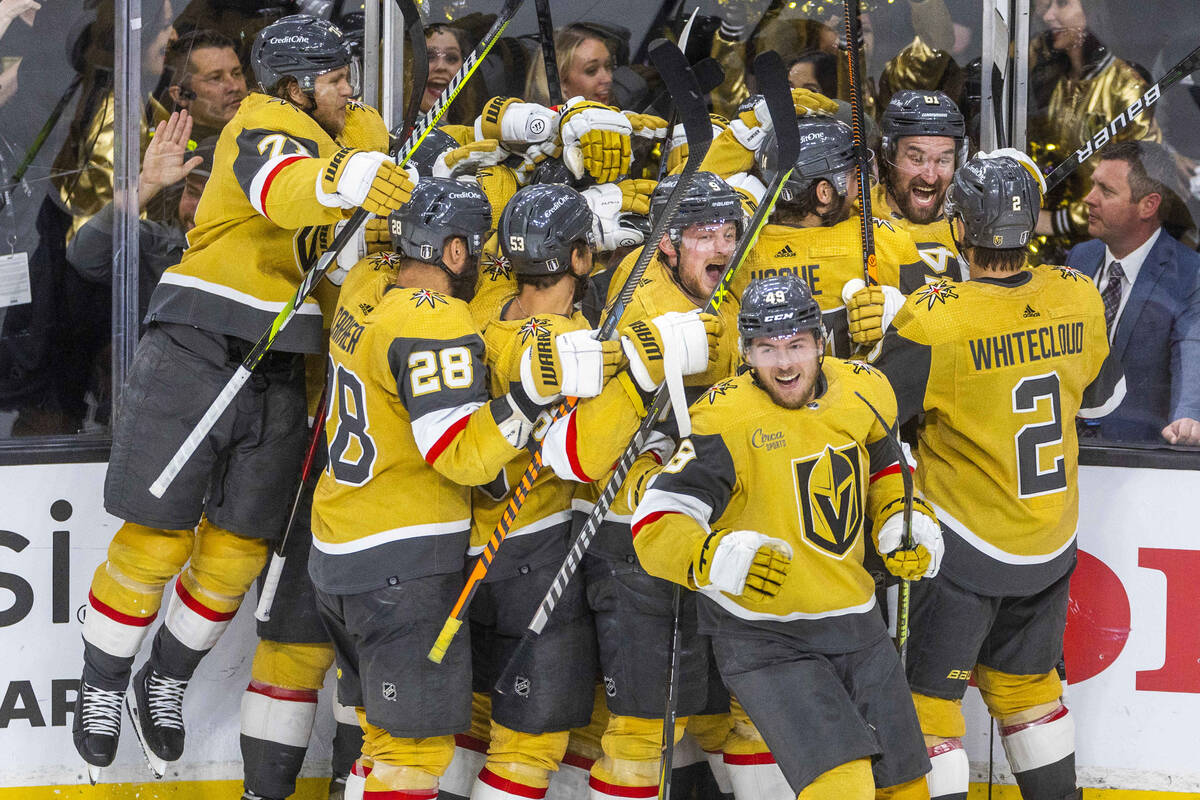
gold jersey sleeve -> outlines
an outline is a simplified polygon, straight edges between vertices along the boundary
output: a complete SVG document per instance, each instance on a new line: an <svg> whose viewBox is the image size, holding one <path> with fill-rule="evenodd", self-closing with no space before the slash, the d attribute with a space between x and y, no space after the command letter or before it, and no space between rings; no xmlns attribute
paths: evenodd
<svg viewBox="0 0 1200 800"><path fill-rule="evenodd" d="M505 463L521 453L502 436L488 399L488 374L483 342L464 302L432 290L397 286L388 271L356 268L347 276L330 336L329 401L326 422L328 465L314 492L312 527L315 545L311 560L314 579L325 590L348 593L386 585L390 581L461 569L471 523L470 487L493 479Z"/></svg>
<svg viewBox="0 0 1200 800"><path fill-rule="evenodd" d="M1042 266L1005 278L931 284L913 293L896 317L875 365L890 377L899 398L901 422L923 413L919 436L917 489L934 507L940 520L965 547L962 558L947 558L949 574L985 593L1055 579L1072 559L1078 511L1078 444L1074 421L1109 352L1102 302L1091 280L1071 268Z"/></svg>
<svg viewBox="0 0 1200 800"><path fill-rule="evenodd" d="M881 182L872 189L872 211L875 216L886 220L898 230L908 234L916 249L919 260L910 266L902 267L899 287L903 293L908 294L925 284L943 280L964 280L968 277L963 271L958 258L959 252L953 237L949 221L944 216L928 223L913 222L889 207L886 185Z"/></svg>
<svg viewBox="0 0 1200 800"><path fill-rule="evenodd" d="M865 532L869 523L895 512L903 497L897 445L887 442L887 433L862 397L867 399L888 421L894 420L896 407L890 386L882 374L865 364L829 358L824 363L825 389L812 404L800 409L783 409L747 374L716 384L693 405L693 435L682 441L673 458L650 481L633 516L634 544L644 569L657 576L696 588L690 571L693 560L710 529L753 530L785 541L792 550L792 572L777 597L759 602L701 588L722 610L747 622L772 623L803 622L817 633L832 620L875 614L874 582L862 564L867 548L875 546Z"/></svg>

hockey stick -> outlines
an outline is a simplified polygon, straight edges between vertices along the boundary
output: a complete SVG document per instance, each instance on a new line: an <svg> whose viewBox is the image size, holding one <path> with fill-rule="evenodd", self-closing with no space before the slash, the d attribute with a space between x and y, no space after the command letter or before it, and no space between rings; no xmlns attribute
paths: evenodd
<svg viewBox="0 0 1200 800"><path fill-rule="evenodd" d="M306 487L324 429L324 425L328 398L327 391L323 391L315 412L311 437L302 465L299 482L288 517L281 536L273 551L266 575L260 593L254 616L259 622L266 622L270 620L272 606L275 598L286 559L285 552L290 536Z"/></svg>
<svg viewBox="0 0 1200 800"><path fill-rule="evenodd" d="M1081 164L1089 159L1109 142L1141 113L1157 103L1163 91L1182 80L1200 68L1200 47L1197 47L1148 88L1139 98L1095 133L1076 151L1047 175L1045 181L1048 193L1073 173Z"/></svg>
<svg viewBox="0 0 1200 800"><path fill-rule="evenodd" d="M672 93L685 111L684 117L688 138L695 143L689 147L689 158L677 185L669 196L662 215L647 238L642 251L598 333L598 339L605 340L613 337L618 323L653 255L692 178L698 170L711 142L711 131L704 96L700 91L681 51L672 43L664 39L655 42L650 51L650 58L660 72L674 84ZM467 608L485 577L501 544L507 536L543 466L540 443L528 466L517 483L507 506L482 553L475 563L460 594L428 654L428 658L435 663L440 663L467 614ZM552 413L551 422L570 413L578 403L578 398L568 398Z"/></svg>
<svg viewBox="0 0 1200 800"><path fill-rule="evenodd" d="M667 696L663 727L663 744L660 765L659 787L658 796L659 800L670 800L671 778L673 761L675 724L677 716L680 651L682 646L681 616L682 586L675 583L673 591L673 627L667 679Z"/></svg>
<svg viewBox="0 0 1200 800"><path fill-rule="evenodd" d="M856 155L856 172L860 203L860 232L862 247L864 280L867 285L878 284L872 217L870 192L868 188L868 153L864 130L863 96L864 84L859 43L862 39L861 22L859 18L859 0L844 0L844 11L849 70L848 71L853 138Z"/></svg>
<svg viewBox="0 0 1200 800"><path fill-rule="evenodd" d="M362 228L370 214L359 207L314 266L304 275L293 297L278 314L267 331L262 335L148 490L158 499L162 496L266 354L281 330L286 326L334 263L336 256ZM396 160L398 165L405 166L413 152L430 132L508 26L523 0L507 0L488 33L467 58L436 102L418 121L408 138L400 148Z"/></svg>
<svg viewBox="0 0 1200 800"><path fill-rule="evenodd" d="M538 29L545 72L550 105L554 106L561 105L567 98L563 97L561 84L557 66L557 56L555 46L555 33L552 21L549 0L535 0Z"/></svg>
<svg viewBox="0 0 1200 800"><path fill-rule="evenodd" d="M409 95L403 120L404 128L403 136L409 136L415 127L420 110L420 106L428 81L428 55L425 40L424 25L418 9L414 0L396 0L401 10L405 27L406 37L410 44L412 55L412 78L409 89Z"/></svg>
<svg viewBox="0 0 1200 800"><path fill-rule="evenodd" d="M707 313L716 313L727 296L734 276L749 254L795 164L800 148L799 130L782 61L773 50L758 55L754 67L772 119L784 121L776 124L779 172L775 174L717 286L703 309ZM495 687L496 692L504 694L530 645L542 632L601 524L646 438L670 403L668 391L665 385L657 391L649 410L630 443L621 455L582 528L576 536L565 559Z"/></svg>
<svg viewBox="0 0 1200 800"><path fill-rule="evenodd" d="M902 537L902 548L912 549L911 525L913 509L913 480L904 451L899 439L898 424L890 426L874 405L869 402L862 394L856 391L855 395L868 407L887 432L887 438L896 450L903 485L904 499ZM896 633L896 645L899 650L901 665L906 667L909 626L909 616L911 592L911 580L901 579L898 595L898 603Z"/></svg>

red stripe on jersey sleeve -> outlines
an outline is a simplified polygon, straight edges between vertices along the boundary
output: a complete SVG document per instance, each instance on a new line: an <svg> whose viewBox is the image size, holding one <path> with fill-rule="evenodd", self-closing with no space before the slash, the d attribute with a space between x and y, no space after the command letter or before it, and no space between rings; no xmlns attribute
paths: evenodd
<svg viewBox="0 0 1200 800"><path fill-rule="evenodd" d="M586 474L581 465L578 458L577 445L577 429L576 425L577 413L573 412L569 417L567 431L565 439L566 453L570 466L572 470L580 481L587 483L593 482L593 479Z"/></svg>
<svg viewBox="0 0 1200 800"><path fill-rule="evenodd" d="M425 459L428 464L432 465L453 440L466 426L471 415L465 414L447 428L447 429L429 449L425 455Z"/></svg>
<svg viewBox="0 0 1200 800"><path fill-rule="evenodd" d="M880 479L889 475L897 475L901 473L902 466L900 463L896 463L874 474L870 478L870 483L873 483ZM914 471L911 466L906 466L910 473Z"/></svg>
<svg viewBox="0 0 1200 800"><path fill-rule="evenodd" d="M258 205L263 211L264 216L270 219L266 206L266 198L273 181L279 172L287 166L299 160L306 158L308 156L297 155L283 160L273 168L264 180L262 189L260 192Z"/></svg>
<svg viewBox="0 0 1200 800"><path fill-rule="evenodd" d="M634 523L632 527L632 538L636 538L643 526L651 524L668 514L677 514L682 512L670 510L665 511L659 511L651 512Z"/></svg>

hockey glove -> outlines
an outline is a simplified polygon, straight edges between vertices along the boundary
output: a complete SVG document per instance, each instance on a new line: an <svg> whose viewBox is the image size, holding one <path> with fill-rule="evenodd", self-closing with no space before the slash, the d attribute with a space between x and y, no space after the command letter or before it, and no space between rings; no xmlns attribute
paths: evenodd
<svg viewBox="0 0 1200 800"><path fill-rule="evenodd" d="M748 150L757 152L768 135L774 129L765 100L760 94L744 102L739 108L739 113L730 123L729 127L737 141ZM812 113L833 114L838 110L837 103L824 95L800 88L792 88L791 93L794 109L797 117Z"/></svg>
<svg viewBox="0 0 1200 800"><path fill-rule="evenodd" d="M666 138L668 122L663 118L650 114L639 113L627 110L622 112L630 122L633 136L651 140L662 139Z"/></svg>
<svg viewBox="0 0 1200 800"><path fill-rule="evenodd" d="M890 573L905 580L918 580L923 577L933 577L937 574L944 551L944 546L940 526L929 507L917 500L913 502L921 508L913 507L911 527L913 549L901 549L903 532L903 513L895 513L886 519L879 531L878 548L883 558L885 566Z"/></svg>
<svg viewBox="0 0 1200 800"><path fill-rule="evenodd" d="M326 206L347 209L358 206L373 214L384 216L408 202L415 184L407 171L399 167L384 153L343 148L334 154L319 179L317 190L317 200Z"/></svg>
<svg viewBox="0 0 1200 800"><path fill-rule="evenodd" d="M644 228L633 223L632 215L646 216L649 212L649 200L656 184L653 180L630 179L617 183L603 184L587 188L581 192L593 213L593 239L597 249L604 251L641 244L645 237Z"/></svg>
<svg viewBox="0 0 1200 800"><path fill-rule="evenodd" d="M449 150L439 155L434 164L432 172L433 177L458 179L462 176L475 176L479 169L493 166L501 163L509 157L510 153L502 147L496 139L485 139Z"/></svg>
<svg viewBox="0 0 1200 800"><path fill-rule="evenodd" d="M527 394L540 405L549 405L564 395L584 398L598 395L607 381L617 372L623 362L619 343L614 340L602 341L594 338L595 330L576 330L553 335L546 328L536 334L534 343L522 353L520 368L521 383Z"/></svg>
<svg viewBox="0 0 1200 800"><path fill-rule="evenodd" d="M562 143L564 164L577 180L587 173L598 183L611 183L627 175L630 167L632 126L629 120L616 108L576 97L567 102L559 122L560 139Z"/></svg>
<svg viewBox="0 0 1200 800"><path fill-rule="evenodd" d="M743 211L748 217L753 215L766 193L766 187L759 178L749 172L740 172L729 176L725 180L742 198Z"/></svg>
<svg viewBox="0 0 1200 800"><path fill-rule="evenodd" d="M368 255L389 251L393 249L389 220L385 217L373 217L368 219L363 229L366 251Z"/></svg>
<svg viewBox="0 0 1200 800"><path fill-rule="evenodd" d="M366 257L368 253L365 235L365 228L360 227L356 233L336 255L334 265L326 273L325 277L333 284L339 286L343 283L350 270L362 259ZM347 224L349 220L342 220L329 228L330 244Z"/></svg>
<svg viewBox="0 0 1200 800"><path fill-rule="evenodd" d="M516 98L496 97L486 102L475 124L475 136L477 140L495 140L509 144L527 145L541 143L553 137L556 131L557 115L555 111L539 104L523 102Z"/></svg>
<svg viewBox="0 0 1200 800"><path fill-rule="evenodd" d="M904 304L905 298L896 287L877 285L867 286L861 278L854 278L845 284L841 293L843 301L846 305L850 337L855 344L862 346L872 346L880 340L896 314Z"/></svg>
<svg viewBox="0 0 1200 800"><path fill-rule="evenodd" d="M620 340L629 362L630 371L639 387L646 392L653 391L667 379L668 372L684 375L703 373L716 363L718 352L718 341L722 326L720 317L696 311L687 312L668 312L649 321L637 319L622 330Z"/></svg>
<svg viewBox="0 0 1200 800"><path fill-rule="evenodd" d="M692 558L692 576L697 587L716 589L754 602L768 600L777 596L790 570L792 550L786 541L753 531L721 529L713 531L701 542Z"/></svg>
<svg viewBox="0 0 1200 800"><path fill-rule="evenodd" d="M675 126L672 132L666 152L667 164L667 174L673 174L680 169L687 158L689 150L684 127L681 122ZM721 132L729 127L729 120L721 115L713 113L709 115L713 133L713 139L717 138Z"/></svg>

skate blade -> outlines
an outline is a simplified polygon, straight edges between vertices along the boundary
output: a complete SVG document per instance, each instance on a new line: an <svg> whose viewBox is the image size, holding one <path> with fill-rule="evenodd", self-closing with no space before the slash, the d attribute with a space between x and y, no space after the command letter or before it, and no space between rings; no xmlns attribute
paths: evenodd
<svg viewBox="0 0 1200 800"><path fill-rule="evenodd" d="M87 764L88 775L90 783L94 786L99 782L105 768L90 764Z"/></svg>
<svg viewBox="0 0 1200 800"><path fill-rule="evenodd" d="M167 768L167 762L153 752L147 744L141 726L135 693L132 685L128 690L126 696L126 709L131 721L133 729L149 768L156 778L161 780L164 776Z"/></svg>

